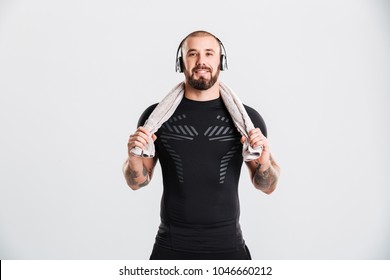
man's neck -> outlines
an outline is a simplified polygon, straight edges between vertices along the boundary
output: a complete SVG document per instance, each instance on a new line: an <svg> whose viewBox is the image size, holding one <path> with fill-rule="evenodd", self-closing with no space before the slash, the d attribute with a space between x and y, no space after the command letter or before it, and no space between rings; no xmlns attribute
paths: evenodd
<svg viewBox="0 0 390 280"><path fill-rule="evenodd" d="M191 87L186 81L185 86L185 97L188 99L198 101L206 101L213 100L219 98L220 94L220 90L219 81L217 81L212 87L206 90L198 90Z"/></svg>

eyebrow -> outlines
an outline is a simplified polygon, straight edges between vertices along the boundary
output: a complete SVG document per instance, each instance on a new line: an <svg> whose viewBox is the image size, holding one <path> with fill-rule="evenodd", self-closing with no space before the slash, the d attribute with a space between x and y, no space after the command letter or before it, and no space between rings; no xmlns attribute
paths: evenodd
<svg viewBox="0 0 390 280"><path fill-rule="evenodd" d="M212 49L208 48L210 49L205 49L205 51L210 51L215 53L215 51L216 50ZM193 51L199 51L196 49L190 49L186 52L189 53Z"/></svg>

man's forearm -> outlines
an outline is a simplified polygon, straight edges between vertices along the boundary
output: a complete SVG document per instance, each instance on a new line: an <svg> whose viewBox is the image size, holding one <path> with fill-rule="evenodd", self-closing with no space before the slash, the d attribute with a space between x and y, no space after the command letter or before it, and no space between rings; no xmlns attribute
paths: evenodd
<svg viewBox="0 0 390 280"><path fill-rule="evenodd" d="M134 190L138 189L145 186L150 182L150 178L149 173L147 169L143 164L141 159L137 161L134 161L129 158L124 164L123 171L126 181L130 188Z"/></svg>
<svg viewBox="0 0 390 280"><path fill-rule="evenodd" d="M251 161L252 166L252 170L254 170L252 178L253 185L258 189L262 191L267 194L271 194L276 188L276 187L280 172L280 168L276 162L270 153L269 159L269 163L265 165L261 165L258 161Z"/></svg>
<svg viewBox="0 0 390 280"><path fill-rule="evenodd" d="M263 171L261 167L261 164L257 163L256 171L255 172L253 178L253 183L256 188L268 194L272 193L275 190L278 178L278 171L277 171L275 166L271 163L270 167L267 169Z"/></svg>

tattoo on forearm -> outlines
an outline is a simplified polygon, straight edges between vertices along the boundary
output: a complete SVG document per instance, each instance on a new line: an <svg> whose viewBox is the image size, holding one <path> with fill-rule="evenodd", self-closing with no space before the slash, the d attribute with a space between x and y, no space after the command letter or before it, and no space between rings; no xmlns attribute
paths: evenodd
<svg viewBox="0 0 390 280"><path fill-rule="evenodd" d="M127 176L128 182L132 185L137 185L137 181L136 180L139 176L139 172L136 171L131 169L128 169Z"/></svg>
<svg viewBox="0 0 390 280"><path fill-rule="evenodd" d="M143 175L146 176L148 175L148 171L146 167L144 165L143 168Z"/></svg>
<svg viewBox="0 0 390 280"><path fill-rule="evenodd" d="M253 179L256 186L260 188L269 188L273 182L274 180L274 176L272 176L271 167L266 170L262 172L260 171L261 165L262 164L258 164L256 168L256 171Z"/></svg>
<svg viewBox="0 0 390 280"><path fill-rule="evenodd" d="M143 187L147 185L150 181L150 176L148 171L146 167L144 166L142 171L142 175L146 178L144 182L140 183L137 180L140 176L139 172L135 170L129 168L127 172L127 179L130 185L134 185L134 186L138 185L138 187Z"/></svg>
<svg viewBox="0 0 390 280"><path fill-rule="evenodd" d="M138 185L140 188L145 186L148 185L148 184L150 180L149 181L149 176L147 176L146 180L142 183Z"/></svg>

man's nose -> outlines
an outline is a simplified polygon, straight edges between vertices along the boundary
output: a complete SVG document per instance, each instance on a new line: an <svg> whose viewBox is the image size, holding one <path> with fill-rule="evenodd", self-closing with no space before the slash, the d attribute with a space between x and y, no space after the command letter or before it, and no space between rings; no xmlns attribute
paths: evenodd
<svg viewBox="0 0 390 280"><path fill-rule="evenodd" d="M197 58L196 64L199 65L204 65L205 63L205 56L201 54L199 54Z"/></svg>

